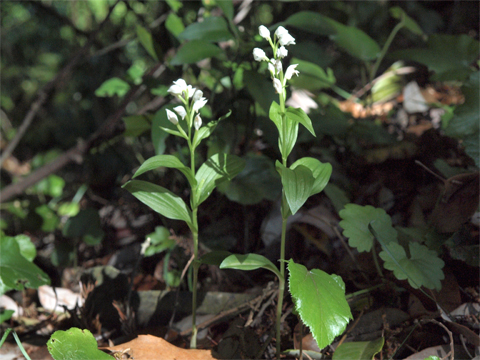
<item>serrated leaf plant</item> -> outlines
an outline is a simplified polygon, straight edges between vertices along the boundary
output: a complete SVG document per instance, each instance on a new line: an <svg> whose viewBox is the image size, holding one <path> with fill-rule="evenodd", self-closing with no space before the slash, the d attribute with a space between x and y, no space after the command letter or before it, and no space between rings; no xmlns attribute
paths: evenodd
<svg viewBox="0 0 480 360"><path fill-rule="evenodd" d="M188 206L181 197L161 186L141 180L131 180L122 187L132 193L135 197L158 213L170 219L184 221L192 232L194 257L193 266L192 301L192 329L191 348L196 348L196 312L198 269L201 263L198 257L198 238L199 230L197 218L197 214L200 204L208 198L217 185L234 177L243 169L246 161L234 155L219 153L212 156L196 170L195 163L195 151L202 141L211 135L219 121L229 116L230 112L216 121L212 121L204 125L199 111L207 102L202 91L187 84L185 80L179 78L167 91L182 103L171 110L166 109L167 118L177 129L161 127L163 131L185 140L188 146L190 157L190 164L186 165L173 155L158 155L148 159L143 163L133 176L135 178L147 171L161 167L174 168L180 171L186 178L190 187L190 202Z"/></svg>
<svg viewBox="0 0 480 360"><path fill-rule="evenodd" d="M259 27L259 35L268 41L273 53L273 58L268 58L264 50L259 48L253 50L254 61L266 63L275 91L279 97L279 102L272 102L269 112L269 117L277 128L279 134L278 143L282 161L277 160L275 164L276 169L281 178L282 188L281 208L282 224L281 246L279 264L279 269L267 259L260 255L254 254L241 255L233 254L225 258L220 267L247 270L262 268L269 270L276 274L279 280L279 287L276 316L276 357L280 358L281 337L280 325L285 286L285 249L287 222L289 217L299 211L309 197L322 191L328 183L332 170L331 165L310 157L301 158L289 165L288 160L297 140L299 124L303 125L311 134L315 136L311 120L301 108L286 107L287 83L294 75L298 76L297 64L290 65L284 70L282 61L288 54L287 46L295 44L295 40L284 27L278 26L272 38L269 30L263 25ZM313 335L320 347L325 347L339 334L344 330L352 316L345 298L345 288L340 276L330 275L318 269L310 271L289 259L288 266L290 275L289 288L302 321L311 327Z"/></svg>

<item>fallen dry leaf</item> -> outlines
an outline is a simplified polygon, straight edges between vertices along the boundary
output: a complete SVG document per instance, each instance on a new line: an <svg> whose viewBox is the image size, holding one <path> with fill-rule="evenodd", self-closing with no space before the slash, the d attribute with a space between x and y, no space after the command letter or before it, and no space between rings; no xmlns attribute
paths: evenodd
<svg viewBox="0 0 480 360"><path fill-rule="evenodd" d="M188 349L179 348L171 344L162 338L149 335L139 335L137 338L129 342L111 347L100 348L114 352L121 353L125 351L136 360L148 360L161 358L163 360L214 360L210 350Z"/></svg>

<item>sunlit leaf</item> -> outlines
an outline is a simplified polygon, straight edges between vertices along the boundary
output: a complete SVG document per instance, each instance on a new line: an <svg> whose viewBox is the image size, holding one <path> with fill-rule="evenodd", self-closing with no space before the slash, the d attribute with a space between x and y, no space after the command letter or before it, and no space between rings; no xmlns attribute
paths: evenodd
<svg viewBox="0 0 480 360"><path fill-rule="evenodd" d="M89 360L93 359L104 360L112 360L113 357L98 349L97 341L88 329L71 328L65 331L60 330L53 333L47 343L47 348L51 355L56 360Z"/></svg>
<svg viewBox="0 0 480 360"><path fill-rule="evenodd" d="M136 31L139 42L140 42L150 56L154 59L158 61L158 57L155 44L151 34L148 30L143 27L139 25L137 25Z"/></svg>
<svg viewBox="0 0 480 360"><path fill-rule="evenodd" d="M250 270L255 270L261 268L267 269L277 275L280 280L282 277L278 269L272 262L262 255L250 253L250 254L241 255L239 254L233 254L225 258L220 265L220 269L225 269Z"/></svg>
<svg viewBox="0 0 480 360"><path fill-rule="evenodd" d="M376 340L368 341L346 342L337 347L333 355L332 360L343 360L345 359L354 360L374 359L374 356L382 350L384 343L384 338L382 337Z"/></svg>
<svg viewBox="0 0 480 360"><path fill-rule="evenodd" d="M170 13L167 18L165 22L165 26L169 32L178 38L178 35L184 31L185 29L184 25L181 18L176 14L174 13Z"/></svg>
<svg viewBox="0 0 480 360"><path fill-rule="evenodd" d="M160 214L168 218L176 220L183 220L191 227L193 227L191 211L187 207L184 201L178 196L163 187L144 181L136 180L132 180L123 185L123 188L127 190L139 200Z"/></svg>
<svg viewBox="0 0 480 360"><path fill-rule="evenodd" d="M177 169L183 173L189 182L191 186L196 186L196 181L194 177L190 168L185 166L178 158L172 155L156 155L146 160L137 170L133 176L135 178L144 173L148 171L156 169L162 167L173 168Z"/></svg>
<svg viewBox="0 0 480 360"><path fill-rule="evenodd" d="M281 177L283 187L285 192L285 196L293 216L300 208L301 208L310 195L315 181L311 170L303 165L298 165L293 169L286 168L278 160L276 163L276 167Z"/></svg>
<svg viewBox="0 0 480 360"><path fill-rule="evenodd" d="M311 192L309 196L316 194L320 192L325 188L329 181L330 177L332 173L332 167L330 163L322 163L317 159L309 157L304 157L294 162L289 168L294 169L300 165L307 167L312 173L314 180L312 187Z"/></svg>
<svg viewBox="0 0 480 360"><path fill-rule="evenodd" d="M349 246L357 248L358 252L366 251L370 251L373 245L374 237L371 233L368 228L369 223L373 221L376 230L386 242L397 242L397 232L392 226L392 222L390 216L386 214L385 210L368 205L366 206L362 206L355 204L347 204L344 209L340 211L339 215L343 219L339 224L344 230L343 235L349 238Z"/></svg>
<svg viewBox="0 0 480 360"><path fill-rule="evenodd" d="M308 271L302 264L297 264L292 260L288 260L289 280L289 290L293 298L297 310L302 320L311 330L312 334L320 349L321 349L332 343L335 337L341 334L345 329L350 319L353 319L348 303L345 297L345 285L341 277L334 274L330 275L319 269L315 269Z"/></svg>
<svg viewBox="0 0 480 360"><path fill-rule="evenodd" d="M162 226L157 226L154 233L147 234L146 238L150 239L150 245L146 249L144 254L146 257L154 255L162 252L169 249L173 249L177 244L175 240L171 238L171 235L168 229Z"/></svg>
<svg viewBox="0 0 480 360"><path fill-rule="evenodd" d="M129 91L130 85L126 82L120 78L114 77L102 83L102 85L95 91L95 95L99 97L110 97L116 95L122 97Z"/></svg>
<svg viewBox="0 0 480 360"><path fill-rule="evenodd" d="M217 42L230 40L234 37L229 30L228 25L224 18L219 16L211 16L206 18L201 22L196 22L190 25L180 34L179 34L178 38L184 40L201 40L207 42Z"/></svg>

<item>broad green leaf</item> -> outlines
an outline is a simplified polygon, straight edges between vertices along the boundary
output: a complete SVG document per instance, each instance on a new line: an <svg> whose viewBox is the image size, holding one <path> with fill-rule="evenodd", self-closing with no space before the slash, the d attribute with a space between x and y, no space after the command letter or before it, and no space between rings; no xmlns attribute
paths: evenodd
<svg viewBox="0 0 480 360"><path fill-rule="evenodd" d="M339 224L344 230L343 235L349 238L349 246L357 248L358 252L366 251L370 251L373 245L374 237L368 228L369 223L373 221L375 229L387 243L393 242L397 242L397 231L393 228L390 216L382 209L373 207L369 205L365 206L361 206L356 204L347 204L344 209L339 212L340 217L343 219Z"/></svg>
<svg viewBox="0 0 480 360"><path fill-rule="evenodd" d="M208 42L201 40L192 40L182 45L170 63L172 65L179 65L195 63L204 59L208 58L215 57L223 53L223 50L217 46Z"/></svg>
<svg viewBox="0 0 480 360"><path fill-rule="evenodd" d="M136 137L140 135L151 128L152 116L144 114L145 115L135 115L124 117L122 119L125 125L125 129L124 136L129 136Z"/></svg>
<svg viewBox="0 0 480 360"><path fill-rule="evenodd" d="M201 40L207 42L217 42L230 40L234 37L229 30L228 25L226 21L223 17L217 16L211 16L206 18L201 22L196 22L190 25L180 34L179 34L178 38L182 40Z"/></svg>
<svg viewBox="0 0 480 360"><path fill-rule="evenodd" d="M139 200L160 214L168 218L176 220L181 220L186 222L191 229L193 227L191 211L187 207L184 201L178 196L166 189L160 186L144 181L136 180L132 180L123 185L123 188L127 190Z"/></svg>
<svg viewBox="0 0 480 360"><path fill-rule="evenodd" d="M280 135L282 132L282 118L280 110L280 105L276 102L274 100L271 104L269 111L269 117L276 126Z"/></svg>
<svg viewBox="0 0 480 360"><path fill-rule="evenodd" d="M154 255L162 252L169 249L173 249L177 244L175 240L171 238L171 235L167 228L161 226L157 226L154 233L151 233L145 236L148 239L150 239L150 245L146 249L144 254L146 257Z"/></svg>
<svg viewBox="0 0 480 360"><path fill-rule="evenodd" d="M313 128L311 120L305 112L305 111L300 108L287 107L286 111L286 115L288 119L295 121L301 124L315 137L315 133Z"/></svg>
<svg viewBox="0 0 480 360"><path fill-rule="evenodd" d="M37 288L42 285L50 284L50 279L42 270L23 256L18 243L14 238L6 236L2 236L0 240L0 286L20 290L27 288Z"/></svg>
<svg viewBox="0 0 480 360"><path fill-rule="evenodd" d="M277 159L276 167L281 177L282 183L285 193L286 200L293 215L301 208L310 195L315 181L311 170L305 166L301 165L297 165L294 169L285 168Z"/></svg>
<svg viewBox="0 0 480 360"><path fill-rule="evenodd" d="M216 251L212 251L204 255L198 260L200 264L205 264L219 266L228 256L232 255L232 253L228 251L218 250Z"/></svg>
<svg viewBox="0 0 480 360"><path fill-rule="evenodd" d="M241 254L233 254L225 258L220 265L220 269L229 269L246 270L246 271L259 269L260 268L266 269L274 273L280 280L282 277L280 272L276 266L272 262L262 255L256 254L250 253L252 254L239 255Z"/></svg>
<svg viewBox="0 0 480 360"><path fill-rule="evenodd" d="M174 105L170 104L163 107L155 113L152 120L151 133L151 137L154 148L157 155L160 155L164 153L166 148L165 142L169 135L171 131L176 132L175 136L176 135L180 134L175 126L167 119L166 109L173 111ZM166 129L170 130L167 133Z"/></svg>
<svg viewBox="0 0 480 360"><path fill-rule="evenodd" d="M301 76L295 77L292 78L291 83L296 87L312 91L329 88L336 83L336 79L331 68L327 68L327 72L317 65L313 63L295 58L294 57L291 61L292 64L298 64L296 69L300 72Z"/></svg>
<svg viewBox="0 0 480 360"><path fill-rule="evenodd" d="M278 140L280 152L284 158L288 158L296 143L298 137L298 133L299 123L287 118L285 126L286 128L284 137L281 132Z"/></svg>
<svg viewBox="0 0 480 360"><path fill-rule="evenodd" d="M340 345L335 351L333 355L333 360L342 360L346 359L353 360L361 360L368 359L373 360L375 355L381 351L383 347L384 343L384 338L383 337L372 341L346 342Z"/></svg>
<svg viewBox="0 0 480 360"><path fill-rule="evenodd" d="M32 262L36 256L36 249L29 236L22 234L16 235L18 236L13 237L17 242L19 246L21 254L29 261ZM0 235L3 236L5 235Z"/></svg>
<svg viewBox="0 0 480 360"><path fill-rule="evenodd" d="M183 173L189 182L192 187L196 185L196 180L192 173L191 169L187 167L176 157L172 155L156 155L146 160L137 170L133 176L135 178L144 173L148 171L162 167L173 168L177 169Z"/></svg>
<svg viewBox="0 0 480 360"><path fill-rule="evenodd" d="M260 106L266 114L268 114L273 101L278 100L278 96L275 92L272 82L267 75L261 77L256 71L246 70L243 73L243 82L252 97Z"/></svg>
<svg viewBox="0 0 480 360"><path fill-rule="evenodd" d="M200 128L195 134L192 143L193 148L195 148L200 144L203 139L207 138L212 134L219 122L227 118L232 114L231 110L229 110L225 115L221 116L218 120L209 122Z"/></svg>
<svg viewBox="0 0 480 360"><path fill-rule="evenodd" d="M465 80L472 72L471 64L477 59L480 47L479 42L467 35L453 35L435 34L430 36L427 42L427 48L419 48L402 50L391 53L391 56L398 59L412 60L422 63L435 72L432 80L444 81L455 80Z"/></svg>
<svg viewBox="0 0 480 360"><path fill-rule="evenodd" d="M297 166L302 165L308 168L312 173L314 180L311 192L309 196L316 194L320 192L325 188L329 181L332 171L332 167L330 163L322 163L317 159L309 157L305 157L298 160L289 167L294 170Z"/></svg>
<svg viewBox="0 0 480 360"><path fill-rule="evenodd" d="M475 135L478 140L480 128L479 120L480 116L480 70L471 75L461 88L461 92L465 96L465 100L463 104L458 106L454 111L454 116L449 122L445 130L447 135L461 139L468 136Z"/></svg>
<svg viewBox="0 0 480 360"><path fill-rule="evenodd" d="M391 16L402 21L403 20L406 28L410 30L413 33L417 35L424 35L423 31L417 23L410 17L406 14L404 10L397 6L396 6L389 9Z"/></svg>
<svg viewBox="0 0 480 360"><path fill-rule="evenodd" d="M245 205L250 205L259 203L262 199L266 199L273 201L277 199L281 193L281 183L272 163L271 159L263 155L255 155L251 156L247 156L245 168L231 181L220 185L218 189L227 196L229 200Z"/></svg>
<svg viewBox="0 0 480 360"><path fill-rule="evenodd" d="M136 30L137 36L139 41L147 52L153 59L158 61L159 59L156 51L154 42L151 34L148 30L143 27L139 25L138 24Z"/></svg>
<svg viewBox="0 0 480 360"><path fill-rule="evenodd" d="M114 77L102 83L99 88L95 92L96 97L111 97L115 95L122 97L130 90L130 85L126 82L120 78Z"/></svg>
<svg viewBox="0 0 480 360"><path fill-rule="evenodd" d="M302 11L290 16L285 22L286 25L294 26L308 32L318 35L324 35L328 36L347 52L351 55L363 61L367 61L374 60L380 51L379 45L370 37L365 33L359 29L351 26L344 25L330 18L315 12L307 11Z"/></svg>
<svg viewBox="0 0 480 360"><path fill-rule="evenodd" d="M54 174L52 174L47 177L41 180L33 186L34 191L37 193L53 197L59 197L62 195L65 184L65 180Z"/></svg>
<svg viewBox="0 0 480 360"><path fill-rule="evenodd" d="M302 264L297 264L292 260L288 260L289 278L289 290L293 298L296 308L302 320L311 330L312 334L320 349L321 349L331 344L335 337L341 334L345 329L350 319L353 319L348 303L345 297L345 285L341 277L334 274L330 275L319 269L315 269L308 271Z"/></svg>
<svg viewBox="0 0 480 360"><path fill-rule="evenodd" d="M9 320L11 318L15 311L13 310L0 310L0 324L4 322L5 321ZM0 294L2 294L1 288L0 290Z"/></svg>
<svg viewBox="0 0 480 360"><path fill-rule="evenodd" d="M175 13L178 12L179 9L183 7L183 5L181 1L179 0L166 0L166 2L169 6Z"/></svg>
<svg viewBox="0 0 480 360"><path fill-rule="evenodd" d="M219 8L221 8L225 16L230 20L234 19L233 18L234 12L233 4L232 0L224 0L220 1L217 1L216 4Z"/></svg>
<svg viewBox="0 0 480 360"><path fill-rule="evenodd" d="M195 176L197 183L197 187L195 197L195 206L198 206L209 197L215 187L220 183L230 180L243 170L246 161L232 154L219 153L212 156L199 168Z"/></svg>
<svg viewBox="0 0 480 360"><path fill-rule="evenodd" d="M174 13L170 13L167 18L165 22L165 26L169 32L178 38L178 35L184 31L185 29L184 25L181 18L177 15Z"/></svg>
<svg viewBox="0 0 480 360"><path fill-rule="evenodd" d="M75 327L65 331L60 330L53 333L47 343L47 348L54 360L90 360L94 359L99 360L111 360L115 358L98 349L97 341L89 330L76 328Z"/></svg>
<svg viewBox="0 0 480 360"><path fill-rule="evenodd" d="M416 242L409 242L410 258L408 258L403 247L397 243L392 242L387 244L379 255L384 261L384 267L389 270L393 271L396 278L400 280L408 279L409 284L414 288L418 288L423 286L430 289L435 289L439 291L441 288L441 280L445 279L442 269L445 264L438 256L436 252L427 248L427 247ZM371 225L376 229L375 224Z"/></svg>

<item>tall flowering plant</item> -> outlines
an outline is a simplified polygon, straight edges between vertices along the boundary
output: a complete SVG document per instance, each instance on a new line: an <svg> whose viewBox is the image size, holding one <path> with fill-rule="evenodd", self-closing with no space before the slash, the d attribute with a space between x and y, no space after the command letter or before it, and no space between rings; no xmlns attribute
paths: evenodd
<svg viewBox="0 0 480 360"><path fill-rule="evenodd" d="M296 41L283 26L278 27L272 37L268 28L263 25L259 27L259 35L269 42L274 57L269 58L262 48L253 49L253 57L255 61L268 63L267 67L275 90L279 97L279 102L272 102L269 112L269 117L277 127L279 135L278 144L282 159L276 161L276 169L281 179L283 189L281 202L282 230L279 269L267 259L257 254L231 255L224 259L220 267L248 270L264 268L274 272L279 280L279 285L276 318L276 341L277 359L280 358L281 332L281 318L285 285L285 249L287 222L289 217L297 212L304 204L309 197L322 191L328 183L332 170L331 165L310 157L301 158L289 165L288 158L297 140L299 124L303 125L310 133L315 136L311 121L307 114L301 108L286 107L288 81L294 76L300 76L296 64L289 65L284 71L283 61L288 54L287 46L294 45ZM329 275L318 269L309 271L303 266L288 260L289 276L289 288L303 322L312 329L312 334L321 348L332 342L334 337L343 331L352 315L345 299L345 285L338 275Z"/></svg>
<svg viewBox="0 0 480 360"><path fill-rule="evenodd" d="M122 187L133 194L136 198L167 218L184 221L192 232L194 258L193 262L192 317L192 329L191 348L196 348L196 312L198 269L201 263L198 254L198 242L199 228L197 218L198 209L200 204L207 199L217 185L234 177L243 169L246 161L234 155L219 153L213 155L196 170L195 163L195 151L202 141L210 136L219 122L230 115L229 113L217 120L209 122L204 126L199 111L208 103L202 91L189 85L182 79L177 79L167 91L181 103L172 110L166 108L166 117L176 128L160 127L166 132L185 140L189 149L190 159L189 164L185 165L175 155L158 155L146 160L135 173L133 179L148 171L161 167L174 168L180 171L186 178L191 188L189 207L182 198L163 187L152 183L140 180L131 180Z"/></svg>

